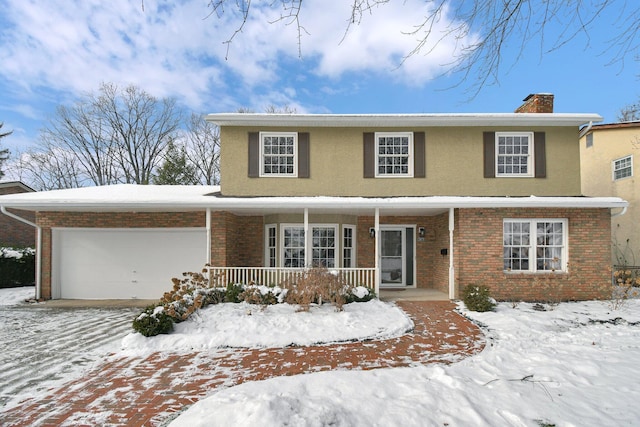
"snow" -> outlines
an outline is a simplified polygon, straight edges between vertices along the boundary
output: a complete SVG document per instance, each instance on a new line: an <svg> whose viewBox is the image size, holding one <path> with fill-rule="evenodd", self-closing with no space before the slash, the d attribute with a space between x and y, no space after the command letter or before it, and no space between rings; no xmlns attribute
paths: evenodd
<svg viewBox="0 0 640 427"><path fill-rule="evenodd" d="M515 307L506 303L499 304L495 312L484 313L466 312L462 304L458 307L464 314L481 323L488 338L488 345L480 354L450 365L436 364L421 367L385 369L370 371L333 371L247 383L215 392L212 396L197 403L171 423L170 427L193 426L328 426L410 425L491 426L536 426L545 425L566 426L637 425L640 421L640 389L637 385L640 377L640 300L630 300L614 311L610 302L562 303L550 311L535 311L532 304L521 303Z"/></svg>
<svg viewBox="0 0 640 427"><path fill-rule="evenodd" d="M122 340L122 348L124 352L141 354L159 351L175 351L206 350L223 347L244 347L248 348L281 347L292 345L305 346L326 343L373 339L384 339L399 336L412 328L414 324L403 311L392 305L375 300L364 303L352 303L344 306L344 311L338 312L331 305L312 306L308 312L297 311L297 307L289 304L280 304L263 307L244 303L211 305L193 315L186 321L175 325L174 330L171 334L155 336L151 340L138 333L131 333Z"/></svg>
<svg viewBox="0 0 640 427"><path fill-rule="evenodd" d="M281 213L283 209L330 208L346 210L383 208L389 210L500 207L563 207L586 208L623 208L628 206L627 202L617 197L493 197L447 196L395 197L381 198L319 196L301 197L217 197L220 186L182 185L147 185L119 184L117 185L89 187L5 195L0 196L0 205L24 209L39 210L55 209L62 210L118 210L161 209L169 211L184 209L206 209L257 210L274 209Z"/></svg>
<svg viewBox="0 0 640 427"><path fill-rule="evenodd" d="M171 427L190 426L367 426L371 425L482 426L633 426L640 424L640 310L640 300L630 299L616 309L611 301L563 303L539 312L529 303L499 303L495 312L482 313L468 312L460 303L457 308L480 325L486 335L487 346L481 353L458 362L429 364L425 366L358 371L340 370L277 378L213 390L209 397L198 402L172 421ZM181 351L183 344L209 353L234 355L234 348L213 348L228 345L254 347L310 344L310 333L326 342L356 338L339 330L349 327L365 336L380 333L372 323L377 321L387 327L380 336L400 335L407 319L394 305L374 301L347 305L344 312L336 312L328 306L316 307L307 313L283 306L261 308L240 303L209 307L191 320L177 325L175 334L144 339L121 328L119 343L100 344L90 355L83 354L80 331L57 344L67 348L77 341L79 347L61 355L71 361L63 371L57 359L34 363L56 370L53 385L59 386L83 374L104 360L106 348L117 358L131 354L145 356L152 351ZM10 341L11 359L24 366L25 358L42 352L55 354L53 342L36 349L24 346L19 335L24 331L34 338L37 331L29 329L47 319L47 337L70 322L79 325L96 318L97 309L58 312L37 305L27 306L20 301L33 296L33 287L0 290L0 303L6 319L2 324L0 338ZM37 386L25 380L13 398L45 396L49 387ZM123 314L103 311L99 324ZM210 324L216 322L225 338L214 338ZM79 355L87 359L82 367L71 367ZM82 413L84 422L98 413ZM25 317L19 323L13 315ZM17 376L10 381L24 381ZM127 326L132 315L127 313ZM7 358L3 366L11 364Z"/></svg>

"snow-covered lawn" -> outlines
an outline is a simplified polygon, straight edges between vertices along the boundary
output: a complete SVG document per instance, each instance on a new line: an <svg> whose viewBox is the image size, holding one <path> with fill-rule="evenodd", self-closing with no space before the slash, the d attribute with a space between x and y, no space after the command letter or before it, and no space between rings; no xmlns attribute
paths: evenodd
<svg viewBox="0 0 640 427"><path fill-rule="evenodd" d="M198 402L172 422L171 426L366 426L634 426L640 423L640 300L631 300L615 311L608 302L562 303L550 311L535 311L532 304L499 304L495 312L485 313L466 312L460 303L459 310L481 324L487 336L487 346L481 353L456 363L366 371L336 371L270 379L217 390L208 398ZM308 313L294 313L292 307L284 306L261 308L242 304L209 307L188 321L178 325L174 334L147 339L130 332L130 313L88 309L63 312L19 305L26 290L0 290L0 339L10 340L1 363L3 367L22 363L34 349L23 343L50 337L53 330L66 337L59 345L87 338L80 326L97 317L106 322L118 312L120 328L94 351L64 350L54 341L43 341L37 349L45 358L56 355L57 359L33 360L31 367L51 367L51 376L61 358L68 358L66 369L56 371L54 385L76 378L108 357L145 355L153 351L234 351L220 346L264 347L380 337L398 336L409 326L407 317L393 305L376 302L355 305L338 314L331 307L314 308ZM35 386L33 390L23 387L18 396L40 395ZM49 334L39 334L45 324ZM79 326L69 329L70 320ZM115 352L113 356L104 355L106 350ZM73 363L78 363L81 368L71 369Z"/></svg>
<svg viewBox="0 0 640 427"><path fill-rule="evenodd" d="M248 383L222 390L197 403L173 422L170 427L190 426L371 426L640 426L640 300L631 300L616 311L606 302L564 303L549 311L536 311L531 304L522 303L515 308L505 303L500 304L495 312L485 313L466 312L461 304L461 311L483 325L489 343L482 353L451 365L436 364L417 368L400 368L369 371L334 371Z"/></svg>

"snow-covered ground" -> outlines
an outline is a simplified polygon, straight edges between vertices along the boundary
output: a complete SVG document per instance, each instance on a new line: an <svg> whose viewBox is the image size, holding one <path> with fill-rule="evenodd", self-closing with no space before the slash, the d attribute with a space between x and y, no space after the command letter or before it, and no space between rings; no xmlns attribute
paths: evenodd
<svg viewBox="0 0 640 427"><path fill-rule="evenodd" d="M484 325L489 343L482 353L451 365L437 364L414 368L400 368L369 371L334 371L248 383L222 390L197 403L173 422L170 427L196 426L398 426L640 426L640 300L631 300L615 311L608 302L565 303L548 312L535 311L532 304L521 303L515 308L505 303L500 304L495 312L486 313L462 312Z"/></svg>
<svg viewBox="0 0 640 427"><path fill-rule="evenodd" d="M532 304L499 304L495 312L486 313L462 312L481 324L487 336L487 347L479 354L457 363L366 371L337 371L278 378L221 389L194 405L172 422L171 426L345 426L566 426L640 426L640 300L630 300L615 311L609 302L562 303L550 311L535 311ZM174 335L145 339L130 332L130 315L120 315L119 325L108 338L84 349L82 343L66 350L59 346L87 336L80 326L96 318L105 322L115 315L98 309L73 310L59 314L56 310L21 306L26 290L0 290L0 339L7 343L1 363L3 367L18 365L35 350L46 358L58 354L57 359L27 362L28 366L50 367L43 384L56 385L75 378L108 357L144 355L152 351L233 351L213 348L217 346L279 346L297 342L303 346L310 333L326 342L375 336L397 336L407 327L407 318L395 306L378 302L359 304L338 314L328 307L298 314L285 306L261 308L242 305L209 307L191 320L178 325ZM43 342L38 349L29 349L25 342L42 340L39 330L46 328L71 338ZM43 394L20 379L23 388L16 392L18 397ZM357 335L339 335L337 328L364 331ZM0 388L5 394L13 380L0 378ZM234 331L214 338L213 329ZM68 359L61 370L59 352ZM39 375L33 368L29 375ZM107 357L107 350L116 354Z"/></svg>

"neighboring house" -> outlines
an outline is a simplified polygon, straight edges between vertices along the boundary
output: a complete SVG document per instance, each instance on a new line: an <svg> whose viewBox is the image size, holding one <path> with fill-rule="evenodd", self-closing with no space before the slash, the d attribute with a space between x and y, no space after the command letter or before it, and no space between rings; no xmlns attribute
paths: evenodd
<svg viewBox="0 0 640 427"><path fill-rule="evenodd" d="M530 300L599 298L609 294L611 214L628 206L621 198L581 197L578 133L579 126L602 119L598 114L553 114L553 94L529 95L517 113L370 115L254 114L211 114L206 119L221 127L221 187L128 185L55 191L38 194L0 197L0 205L36 211L41 243L41 272L38 289L42 298L158 298L170 285L169 278L210 263L215 283L248 282L279 285L294 268L321 265L357 284L390 289L429 288L457 299L464 285L486 284L497 299Z"/></svg>
<svg viewBox="0 0 640 427"><path fill-rule="evenodd" d="M636 184L637 175L640 171L640 121L608 124L599 124L585 127L580 134L581 165L582 169L581 180L583 193L588 196L614 196L622 198L629 202L629 207L625 215L612 217L612 260L615 265L640 265L640 195L640 185Z"/></svg>
<svg viewBox="0 0 640 427"><path fill-rule="evenodd" d="M36 234L33 227L18 220L5 215L0 215L0 247L12 247L16 248L29 247L35 247L35 238ZM35 192L36 191L21 182L16 181L10 182L0 182L0 196L5 195ZM35 212L15 212L32 222L35 221Z"/></svg>

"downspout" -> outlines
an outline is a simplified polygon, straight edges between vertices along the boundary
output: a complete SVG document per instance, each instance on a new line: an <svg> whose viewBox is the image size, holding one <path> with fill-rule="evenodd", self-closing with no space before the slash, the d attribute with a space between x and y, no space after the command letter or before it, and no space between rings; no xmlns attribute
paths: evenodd
<svg viewBox="0 0 640 427"><path fill-rule="evenodd" d="M380 274L379 249L380 219L380 215L379 208L375 208L374 221L374 242L375 250L374 248L375 265L374 263L375 269L375 287L374 291L378 298L380 297L380 282L381 278Z"/></svg>
<svg viewBox="0 0 640 427"><path fill-rule="evenodd" d="M448 226L449 230L449 275L448 279L449 283L449 299L455 299L455 291L454 258L454 208L449 208L449 222Z"/></svg>
<svg viewBox="0 0 640 427"><path fill-rule="evenodd" d="M35 265L36 275L35 279L36 283L35 295L35 299L38 300L41 298L41 263L42 231L40 226L33 222L7 211L4 205L0 205L0 210L3 214L12 218L16 220L36 228L37 233L36 240L36 261Z"/></svg>
<svg viewBox="0 0 640 427"><path fill-rule="evenodd" d="M593 121L590 121L588 125L582 130L581 130L579 134L579 138L580 138L585 135L592 129L593 125Z"/></svg>

